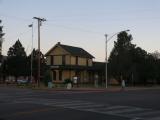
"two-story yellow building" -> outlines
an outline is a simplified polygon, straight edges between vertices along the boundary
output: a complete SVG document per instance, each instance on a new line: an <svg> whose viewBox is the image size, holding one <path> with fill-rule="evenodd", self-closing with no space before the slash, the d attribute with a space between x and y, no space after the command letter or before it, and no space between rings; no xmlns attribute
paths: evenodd
<svg viewBox="0 0 160 120"><path fill-rule="evenodd" d="M75 47L61 44L59 41L58 43L49 50L46 54L47 65L49 65L51 70L52 77L52 81L55 83L60 83L69 78L71 79L76 76L77 78L78 76L78 82L80 83L84 83L93 82L95 74L97 74L98 75L102 73L101 69L95 69L97 68L95 65L99 64L96 62L93 63L93 60L94 56L93 56L89 53L83 49L79 47ZM102 75L100 76L102 77ZM104 78L100 78L102 79Z"/></svg>

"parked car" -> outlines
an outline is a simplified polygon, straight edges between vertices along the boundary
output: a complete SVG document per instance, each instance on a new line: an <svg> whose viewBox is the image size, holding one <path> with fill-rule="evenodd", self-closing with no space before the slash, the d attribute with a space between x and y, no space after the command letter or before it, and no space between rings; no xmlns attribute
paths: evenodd
<svg viewBox="0 0 160 120"><path fill-rule="evenodd" d="M10 80L9 79L5 80L5 83L8 84L14 84L15 82L15 80Z"/></svg>
<svg viewBox="0 0 160 120"><path fill-rule="evenodd" d="M24 79L18 79L17 82L19 84L24 84L28 83L28 80Z"/></svg>

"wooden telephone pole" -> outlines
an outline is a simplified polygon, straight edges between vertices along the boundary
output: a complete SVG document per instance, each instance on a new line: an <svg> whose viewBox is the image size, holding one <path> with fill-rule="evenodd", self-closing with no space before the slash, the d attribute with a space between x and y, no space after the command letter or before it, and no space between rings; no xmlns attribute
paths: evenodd
<svg viewBox="0 0 160 120"><path fill-rule="evenodd" d="M41 55L40 50L40 27L42 22L46 21L46 19L37 17L33 17L34 20L35 18L38 22L38 74L37 85L39 88L40 84L40 63L41 59L40 56L41 58L40 53Z"/></svg>

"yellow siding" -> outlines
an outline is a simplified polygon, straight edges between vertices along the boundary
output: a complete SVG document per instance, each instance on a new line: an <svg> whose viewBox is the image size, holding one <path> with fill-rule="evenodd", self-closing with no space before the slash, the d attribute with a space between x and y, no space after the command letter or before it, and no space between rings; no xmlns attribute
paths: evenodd
<svg viewBox="0 0 160 120"><path fill-rule="evenodd" d="M65 59L66 65L70 65L70 59L71 61L70 56L71 55L66 55Z"/></svg>
<svg viewBox="0 0 160 120"><path fill-rule="evenodd" d="M69 53L60 47L58 45L57 48L56 46L54 50L50 52L50 55L64 55Z"/></svg>
<svg viewBox="0 0 160 120"><path fill-rule="evenodd" d="M82 58L78 57L78 65L86 66L87 65L86 62L86 58Z"/></svg>
<svg viewBox="0 0 160 120"><path fill-rule="evenodd" d="M54 65L62 65L62 56L54 56Z"/></svg>
<svg viewBox="0 0 160 120"><path fill-rule="evenodd" d="M75 71L71 71L67 70L62 71L62 80L59 80L59 70L55 70L56 72L56 80L53 81L56 82L63 82L64 80L70 78L68 79L72 79L75 75ZM53 74L52 76L52 81L53 79Z"/></svg>
<svg viewBox="0 0 160 120"><path fill-rule="evenodd" d="M62 79L63 81L68 78L70 78L70 71L63 71L62 74Z"/></svg>
<svg viewBox="0 0 160 120"><path fill-rule="evenodd" d="M45 64L50 65L51 65L51 56L47 56L46 59L46 60L47 63Z"/></svg>
<svg viewBox="0 0 160 120"><path fill-rule="evenodd" d="M72 56L71 57L71 65L76 65L76 57Z"/></svg>
<svg viewBox="0 0 160 120"><path fill-rule="evenodd" d="M51 65L51 57L50 55L54 56L53 61L54 62L53 65L58 66L58 65L62 65L62 56L65 55L65 64L68 65L76 65L76 56L73 56L68 52L64 49L59 46L57 46L51 51L50 51L48 56L46 57L47 65ZM55 80L52 82L58 83L62 83L65 79L69 78L71 79L75 76L76 70L62 70L62 80L59 80L59 70L61 69L57 69L55 70L56 72L56 80ZM78 65L83 66L87 66L87 64L88 62L88 66L92 66L93 63L92 59L80 57L78 57ZM80 72L79 70L77 76L79 77L81 82L87 82L89 79L89 72L88 74L87 70L81 70ZM52 80L53 78L53 73L51 73L52 75Z"/></svg>
<svg viewBox="0 0 160 120"><path fill-rule="evenodd" d="M59 46L55 47L50 53L50 55L55 55L54 58L54 63L52 64L57 65L62 65L62 56L61 55L66 55L65 59L66 66L67 65L76 65L76 57L74 56L67 55L65 54L70 54L68 52L63 49ZM85 66L87 65L87 58L84 58L78 57L78 65ZM47 56L47 65L50 65L51 64L51 60L50 56ZM88 66L92 66L92 59L88 59Z"/></svg>
<svg viewBox="0 0 160 120"><path fill-rule="evenodd" d="M75 75L75 71L71 70L73 71L67 70L62 71L62 80L59 80L59 70L55 70L56 72L56 80L53 80L53 74L52 77L53 82L58 83L62 83L65 79L69 79L68 78L72 80ZM84 82L89 82L89 74L86 70L84 71L80 71L79 75L80 79L80 82L86 83Z"/></svg>
<svg viewBox="0 0 160 120"><path fill-rule="evenodd" d="M75 71L71 71L71 77L72 79L75 75Z"/></svg>
<svg viewBox="0 0 160 120"><path fill-rule="evenodd" d="M66 71L62 71L62 78L63 82L64 80L69 78L72 79L75 75L75 71L74 71L64 70Z"/></svg>

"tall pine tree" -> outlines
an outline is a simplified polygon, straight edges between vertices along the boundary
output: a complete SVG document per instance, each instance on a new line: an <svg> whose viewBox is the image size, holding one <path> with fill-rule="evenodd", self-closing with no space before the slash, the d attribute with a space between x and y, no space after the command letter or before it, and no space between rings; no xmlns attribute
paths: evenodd
<svg viewBox="0 0 160 120"><path fill-rule="evenodd" d="M109 72L110 76L115 78L120 81L119 82L123 79L127 79L129 77L130 73L131 66L132 62L132 57L130 53L131 51L135 46L135 45L131 43L132 39L132 36L127 34L127 32L122 32L117 35L117 40L118 41L114 42L114 47L112 51L111 52L109 59Z"/></svg>
<svg viewBox="0 0 160 120"><path fill-rule="evenodd" d="M17 40L13 46L9 48L7 60L7 71L8 75L12 76L16 76L15 77L17 81L17 77L22 76L26 76L28 75L27 62L27 58L26 53L24 49L24 48L19 40Z"/></svg>
<svg viewBox="0 0 160 120"><path fill-rule="evenodd" d="M4 68L3 70L4 66L3 68L4 64L3 66L4 61L3 63L2 49L3 37L4 35L3 30L3 26L0 25L0 76L0 80L3 79L3 81L4 81L3 77L4 79ZM1 24L2 21L0 19L0 24Z"/></svg>
<svg viewBox="0 0 160 120"><path fill-rule="evenodd" d="M0 26L0 57L2 54L2 45L4 33L3 32L3 26ZM0 25L2 21L0 19Z"/></svg>

